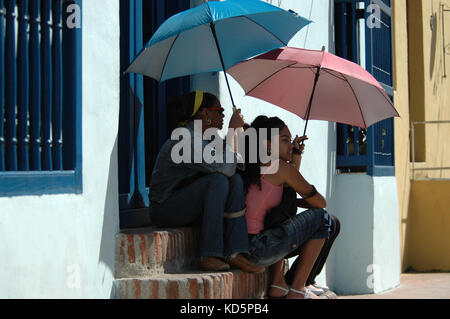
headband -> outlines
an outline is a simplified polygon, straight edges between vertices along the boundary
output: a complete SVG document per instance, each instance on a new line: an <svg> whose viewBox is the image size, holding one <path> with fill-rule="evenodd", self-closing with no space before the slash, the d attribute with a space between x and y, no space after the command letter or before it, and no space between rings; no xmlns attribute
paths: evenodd
<svg viewBox="0 0 450 319"><path fill-rule="evenodd" d="M196 115L200 108L203 102L204 96L204 92L202 91L195 91L196 93L194 107L192 115L193 118Z"/></svg>
<svg viewBox="0 0 450 319"><path fill-rule="evenodd" d="M195 99L193 111L191 118L195 117L195 116L198 112L200 108L203 103L204 96L204 92L202 91L195 91ZM189 118L188 120L179 123L179 126L184 126L189 122Z"/></svg>

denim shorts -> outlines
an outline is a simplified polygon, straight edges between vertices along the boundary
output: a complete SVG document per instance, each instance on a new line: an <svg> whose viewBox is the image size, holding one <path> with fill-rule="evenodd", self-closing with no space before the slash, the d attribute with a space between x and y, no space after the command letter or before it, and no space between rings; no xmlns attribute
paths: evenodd
<svg viewBox="0 0 450 319"><path fill-rule="evenodd" d="M311 239L328 239L332 220L328 212L322 209L312 209L301 213L284 222L280 227L269 229L263 231L257 235L251 237L249 244L250 244L248 259L253 262L261 266L267 267L279 261Z"/></svg>

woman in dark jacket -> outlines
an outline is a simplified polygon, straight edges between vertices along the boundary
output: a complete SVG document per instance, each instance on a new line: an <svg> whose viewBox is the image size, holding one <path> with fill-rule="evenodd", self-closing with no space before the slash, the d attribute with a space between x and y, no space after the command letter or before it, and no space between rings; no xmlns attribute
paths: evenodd
<svg viewBox="0 0 450 319"><path fill-rule="evenodd" d="M206 92L196 91L176 100L168 105L168 128L173 129L172 138L164 144L159 154L152 174L149 197L151 202L150 213L152 222L160 227L182 227L196 225L200 225L200 269L211 271L223 271L235 267L250 272L260 272L265 269L250 262L242 255L248 252L247 226L244 214L246 210L243 182L237 171L239 165L238 161L237 146L234 138L228 139L229 145L215 133L223 128L224 111L217 97ZM239 109L233 115L229 124L229 129L239 129L245 124ZM210 135L214 135L216 139L212 141ZM211 141L216 147L211 148Z"/></svg>

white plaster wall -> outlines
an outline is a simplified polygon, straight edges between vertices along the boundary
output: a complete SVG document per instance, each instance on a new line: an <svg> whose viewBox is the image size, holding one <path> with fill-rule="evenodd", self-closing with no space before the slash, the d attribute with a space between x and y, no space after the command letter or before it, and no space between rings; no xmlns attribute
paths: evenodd
<svg viewBox="0 0 450 319"><path fill-rule="evenodd" d="M398 202L397 183L395 177L374 177L374 237L373 241L374 261L375 268L373 273L374 277L374 288L376 294L396 287L400 284L401 263L400 252L400 240L398 210Z"/></svg>
<svg viewBox="0 0 450 319"><path fill-rule="evenodd" d="M116 139L118 130L119 104L119 67L120 63L119 48L119 0L83 1L83 131L83 195L30 196L7 198L0 198L1 215L0 222L0 256L2 263L0 270L0 298L110 298L114 276L114 238L119 229L118 210L117 151Z"/></svg>
<svg viewBox="0 0 450 319"><path fill-rule="evenodd" d="M327 265L327 277L330 288L338 294L369 293L373 293L373 289L366 285L370 275L366 270L373 262L373 230L374 228L372 212L374 203L373 192L373 181L371 177L365 174L342 174L335 177L334 191L329 202L334 214L341 221L341 228L340 233L333 246Z"/></svg>
<svg viewBox="0 0 450 319"><path fill-rule="evenodd" d="M356 294L379 293L397 287L400 281L400 260L397 187L395 177L372 177L365 174L342 174L335 176L334 192L328 204L333 208L333 213L341 220L341 232L334 245L327 264L327 277L329 286L339 294Z"/></svg>

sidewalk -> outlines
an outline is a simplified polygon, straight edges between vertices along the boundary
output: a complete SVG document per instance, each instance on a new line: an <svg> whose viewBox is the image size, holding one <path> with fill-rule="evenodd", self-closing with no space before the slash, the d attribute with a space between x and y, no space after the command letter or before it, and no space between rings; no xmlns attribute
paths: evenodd
<svg viewBox="0 0 450 319"><path fill-rule="evenodd" d="M425 274L419 273L410 273L406 274L402 274L400 286L395 289L375 295L339 296L339 299L450 299L450 273L429 273Z"/></svg>

